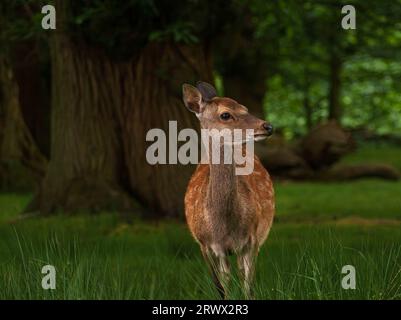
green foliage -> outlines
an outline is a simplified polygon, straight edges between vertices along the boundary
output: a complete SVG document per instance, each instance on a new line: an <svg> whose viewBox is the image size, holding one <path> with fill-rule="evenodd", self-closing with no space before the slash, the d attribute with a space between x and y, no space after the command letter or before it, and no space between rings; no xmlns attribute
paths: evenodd
<svg viewBox="0 0 401 320"><path fill-rule="evenodd" d="M224 96L224 88L222 76L219 73L215 72L214 75L214 81L215 87L219 96Z"/></svg>
<svg viewBox="0 0 401 320"><path fill-rule="evenodd" d="M41 21L43 17L41 10L42 6L53 3L53 1L37 0L13 0L1 3L0 4L0 52L6 52L16 43L24 40L36 38L39 41L44 41L49 34L43 30L41 26Z"/></svg>
<svg viewBox="0 0 401 320"><path fill-rule="evenodd" d="M268 84L268 91L265 97L264 103L266 118L278 128L281 128L286 138L290 139L296 136L304 135L307 131L305 115L305 111L303 105L305 96L303 91L299 89L296 85L287 84L283 76L277 74L269 79ZM326 96L328 84L324 81L312 83L309 88L309 97L313 110L312 118L315 124L327 118L327 101Z"/></svg>
<svg viewBox="0 0 401 320"><path fill-rule="evenodd" d="M187 44L196 43L200 41L194 34L194 25L188 22L180 22L180 21L176 23L169 26L164 30L158 31L154 31L150 33L149 38L150 41L165 41L172 38L174 42Z"/></svg>
<svg viewBox="0 0 401 320"><path fill-rule="evenodd" d="M165 0L129 0L125 1L105 0L65 0L56 5L58 26L69 32L74 39L104 49L112 56L128 60L151 41L169 41L180 43L191 44L213 39L229 28L234 16L241 14L241 1L232 1L228 2L221 0L206 2L199 0L193 0L182 2L176 2ZM47 34L41 27L41 7L46 4L54 4L54 1L34 0L13 0L1 6L1 15L4 20L4 25L1 29L1 48L11 41L18 41L28 38L46 36ZM68 24L62 26L60 22Z"/></svg>
<svg viewBox="0 0 401 320"><path fill-rule="evenodd" d="M343 77L344 81L342 100L345 112L343 123L349 127L364 127L380 134L390 134L399 133L401 129L401 96L399 93L401 89L400 83L401 73L401 61L394 61L387 59L375 58L363 56L361 57L356 57L345 64Z"/></svg>
<svg viewBox="0 0 401 320"><path fill-rule="evenodd" d="M83 39L87 42L104 48L112 55L124 58L128 58L135 54L148 43L154 41L170 41L178 43L192 44L216 37L230 21L231 13L237 10L233 2L228 4L221 0L210 2L195 0L183 2L176 2L164 0L154 0L150 1L140 0L130 0L122 2L117 2L113 0L96 0L92 1L81 0L72 2L72 11L70 15L70 28L73 35Z"/></svg>
<svg viewBox="0 0 401 320"><path fill-rule="evenodd" d="M62 20L68 23L62 27L75 40L106 50L111 56L121 59L131 59L145 46L152 42L169 42L185 44L201 44L215 49L213 59L216 71L221 76L219 87L226 77L235 76L263 93L266 79L267 93L264 106L268 118L277 126L283 128L289 138L306 132L309 121L313 125L327 118L329 105L330 77L330 58L336 56L341 63L341 104L343 108L343 124L348 127L365 127L381 134L399 132L401 128L400 80L401 76L401 0L382 2L371 0L356 0L352 2L356 9L356 30L342 30L341 25L341 7L349 3L345 0L302 1L294 0L267 1L263 0L172 1L168 0L67 0L59 2L63 8L56 8L58 25ZM18 41L33 38L40 41L40 48L44 47L50 32L44 32L41 27L41 7L55 1L33 0L14 0L0 4L0 51L6 51Z"/></svg>
<svg viewBox="0 0 401 320"><path fill-rule="evenodd" d="M365 127L381 134L399 132L401 122L399 86L401 73L400 67L401 25L396 17L401 14L401 5L379 4L374 1L356 1L352 3L356 9L357 30L342 30L341 25L341 6L349 3L345 1L324 1L317 3L313 1L279 1L274 4L263 2L254 2L258 38L275 51L274 63L267 81L268 90L265 99L265 109L268 119L283 128L288 137L305 133L308 129L306 119L307 115L306 102L310 109L312 125L324 120L328 114L330 83L330 58L336 55L341 63L341 91L340 101L343 108L343 124L348 127Z"/></svg>
<svg viewBox="0 0 401 320"><path fill-rule="evenodd" d="M399 134L401 127L401 97L400 93L401 62L379 58L375 58L364 55L356 56L345 63L342 75L343 80L341 101L344 111L342 122L347 128L356 128L363 127L379 134ZM266 95L264 104L267 118L278 127L281 127L289 138L303 134L307 131L304 106L305 93L302 89L302 85L290 80L281 74L277 74L269 79L268 86L269 90ZM313 123L318 123L327 118L328 100L327 102L328 83L327 78L322 76L317 78L308 86L308 97L313 111L312 116ZM294 66L292 78L301 79L302 73Z"/></svg>

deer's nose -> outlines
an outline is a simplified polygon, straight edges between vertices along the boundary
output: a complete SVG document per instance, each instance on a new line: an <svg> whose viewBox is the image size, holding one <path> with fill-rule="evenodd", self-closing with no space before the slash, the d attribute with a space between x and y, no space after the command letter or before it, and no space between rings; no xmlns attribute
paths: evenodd
<svg viewBox="0 0 401 320"><path fill-rule="evenodd" d="M272 125L267 123L266 121L263 125L263 128L267 131L267 135L270 136L273 134L273 130L274 130Z"/></svg>

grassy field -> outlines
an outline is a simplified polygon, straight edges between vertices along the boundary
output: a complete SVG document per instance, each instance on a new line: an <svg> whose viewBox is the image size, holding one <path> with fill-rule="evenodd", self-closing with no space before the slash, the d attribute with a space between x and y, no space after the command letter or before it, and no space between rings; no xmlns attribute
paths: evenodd
<svg viewBox="0 0 401 320"><path fill-rule="evenodd" d="M97 216L81 215L24 219L19 221L15 219L30 199L30 195L4 193L0 195L0 299L213 299L217 297L196 244L191 238L185 224L179 221L147 222L136 220L127 225L116 213L105 213ZM401 182L388 182L371 179L345 183L276 183L277 207L277 220L259 258L255 292L257 299L401 299ZM376 150L377 146L367 146L343 160L353 164L362 161L383 161L387 159L395 165L401 167L401 152L397 149L381 146L383 153ZM54 265L57 271L57 290L43 290L41 286L41 267L47 264ZM353 265L356 270L356 290L344 290L341 286L341 270L344 265ZM231 298L242 298L237 279L232 280Z"/></svg>

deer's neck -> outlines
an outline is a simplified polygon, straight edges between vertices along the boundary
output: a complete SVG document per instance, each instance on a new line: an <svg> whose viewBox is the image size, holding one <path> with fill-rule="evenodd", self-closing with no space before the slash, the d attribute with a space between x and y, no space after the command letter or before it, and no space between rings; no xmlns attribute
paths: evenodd
<svg viewBox="0 0 401 320"><path fill-rule="evenodd" d="M222 157L219 164L214 164L210 161L209 163L210 169L209 185L208 186L207 202L209 210L214 216L219 215L223 215L228 216L232 215L234 207L236 206L237 200L237 177L235 174L235 164L233 160L231 164L225 164Z"/></svg>

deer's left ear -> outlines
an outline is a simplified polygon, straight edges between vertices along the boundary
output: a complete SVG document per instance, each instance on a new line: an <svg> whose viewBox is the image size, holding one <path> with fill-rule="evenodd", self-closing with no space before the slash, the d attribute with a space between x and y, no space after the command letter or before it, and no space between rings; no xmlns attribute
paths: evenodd
<svg viewBox="0 0 401 320"><path fill-rule="evenodd" d="M217 92L215 88L210 84L205 82L199 81L196 86L197 88L200 92L204 101L206 101L206 102L211 100L215 97L217 96Z"/></svg>
<svg viewBox="0 0 401 320"><path fill-rule="evenodd" d="M183 94L183 100L186 107L191 111L197 114L201 113L203 110L202 96L199 90L191 85L187 84L183 84L182 88Z"/></svg>

